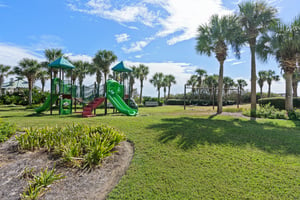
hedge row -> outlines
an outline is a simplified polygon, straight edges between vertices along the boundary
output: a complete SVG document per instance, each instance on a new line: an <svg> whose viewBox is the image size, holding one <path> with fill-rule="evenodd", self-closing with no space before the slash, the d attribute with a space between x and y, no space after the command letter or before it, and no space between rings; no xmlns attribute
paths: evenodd
<svg viewBox="0 0 300 200"><path fill-rule="evenodd" d="M273 106L278 109L283 110L285 109L285 97L276 97L272 98L267 98L259 99L258 102L260 105L267 105L269 102L271 106ZM293 106L297 108L299 108L300 106L300 97L294 97L293 100Z"/></svg>
<svg viewBox="0 0 300 200"><path fill-rule="evenodd" d="M195 105L204 106L213 105L213 102L211 101L203 100L199 100L199 101L195 99L193 100L186 100L186 105ZM166 105L184 105L184 100L182 99L170 99L165 102ZM232 105L237 103L234 101L229 100L227 101L223 101L223 105ZM217 101L215 101L214 104L217 105Z"/></svg>

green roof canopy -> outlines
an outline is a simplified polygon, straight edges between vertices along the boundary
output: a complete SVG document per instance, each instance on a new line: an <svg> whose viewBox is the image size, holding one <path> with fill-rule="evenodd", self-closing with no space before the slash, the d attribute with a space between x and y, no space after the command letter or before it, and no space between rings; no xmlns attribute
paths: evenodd
<svg viewBox="0 0 300 200"><path fill-rule="evenodd" d="M72 69L76 67L72 64L66 59L62 57L59 58L48 65L51 68L57 68L68 69Z"/></svg>
<svg viewBox="0 0 300 200"><path fill-rule="evenodd" d="M128 67L125 66L122 60L121 62L116 65L112 68L113 71L120 72L132 72L132 69Z"/></svg>

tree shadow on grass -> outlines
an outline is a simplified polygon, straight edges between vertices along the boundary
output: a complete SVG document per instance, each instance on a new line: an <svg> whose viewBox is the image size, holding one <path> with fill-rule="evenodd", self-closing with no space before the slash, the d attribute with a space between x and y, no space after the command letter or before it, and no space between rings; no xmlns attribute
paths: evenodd
<svg viewBox="0 0 300 200"><path fill-rule="evenodd" d="M162 119L162 123L152 125L147 128L159 131L158 141L165 143L172 141L175 141L180 148L185 149L193 148L198 145L211 144L226 144L236 146L243 146L250 145L271 153L291 154L300 155L300 131L295 128L283 128L271 123L260 124L255 121L246 121L234 118L227 119L201 118L195 118L184 117L180 118L172 118Z"/></svg>

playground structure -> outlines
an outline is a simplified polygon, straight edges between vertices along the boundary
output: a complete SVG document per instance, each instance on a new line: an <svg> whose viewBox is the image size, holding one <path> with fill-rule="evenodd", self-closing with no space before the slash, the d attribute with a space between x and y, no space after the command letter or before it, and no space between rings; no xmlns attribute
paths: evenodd
<svg viewBox="0 0 300 200"><path fill-rule="evenodd" d="M72 114L72 104L73 104L72 100L73 98L76 94L76 87L73 86L71 81L69 82L64 80L64 70L71 70L75 68L69 61L62 57L61 57L56 60L48 65L51 69L50 75L51 83L50 93L46 99L46 100L42 106L34 110L38 113L40 113L46 111L50 109L50 113L52 116L53 112L53 105L58 99L59 101L59 114L62 115ZM59 74L59 78L53 78L53 69L58 69Z"/></svg>
<svg viewBox="0 0 300 200"><path fill-rule="evenodd" d="M48 65L51 69L51 86L50 93L47 97L45 103L40 107L35 109L36 112L39 113L50 110L50 113L52 116L53 106L58 100L59 110L59 114L62 115L72 114L73 102L75 106L75 113L79 113L76 110L76 106L79 101L83 106L82 117L92 117L96 116L96 108L104 103L105 114L107 114L107 98L113 106L120 112L125 114L129 116L134 116L138 114L137 105L136 109L129 106L124 102L132 103L130 100L130 90L128 95L125 95L124 76L123 77L123 85L113 80L108 80L106 86L100 87L95 86L97 85L87 86L83 86L80 88L75 85L74 86L70 80L69 82L64 80L64 70L71 70L75 68L69 61L61 57ZM121 62L115 66L112 70L119 72L130 72L133 71L129 68L125 67L124 63ZM59 69L59 78L52 78L53 72L53 68ZM126 100L125 97L129 97Z"/></svg>
<svg viewBox="0 0 300 200"><path fill-rule="evenodd" d="M184 109L185 111L187 105L194 105L205 106L212 105L214 110L214 108L217 104L217 98L218 88L214 87L193 87L189 85L185 84L184 87ZM236 104L238 109L239 107L240 101L240 97L241 93L238 88L228 88L227 90L223 89L223 105L231 105ZM191 95L187 95L187 90L192 90Z"/></svg>

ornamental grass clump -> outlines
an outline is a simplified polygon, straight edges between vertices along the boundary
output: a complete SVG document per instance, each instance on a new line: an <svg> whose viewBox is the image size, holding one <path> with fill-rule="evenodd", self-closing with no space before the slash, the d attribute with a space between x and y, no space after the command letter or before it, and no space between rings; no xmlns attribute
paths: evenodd
<svg viewBox="0 0 300 200"><path fill-rule="evenodd" d="M16 131L16 126L13 124L7 123L9 122L3 122L0 118L0 143L5 141L11 137Z"/></svg>
<svg viewBox="0 0 300 200"><path fill-rule="evenodd" d="M111 154L114 147L126 138L123 133L112 128L102 125L94 127L78 124L74 124L61 128L51 128L47 127L40 129L26 129L24 134L15 137L19 143L20 149L27 150L33 150L43 148L52 153L61 157L66 163L83 168L91 168L100 164L103 159Z"/></svg>

